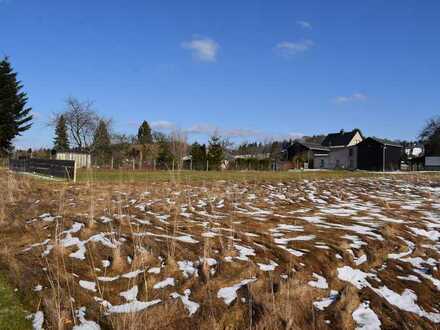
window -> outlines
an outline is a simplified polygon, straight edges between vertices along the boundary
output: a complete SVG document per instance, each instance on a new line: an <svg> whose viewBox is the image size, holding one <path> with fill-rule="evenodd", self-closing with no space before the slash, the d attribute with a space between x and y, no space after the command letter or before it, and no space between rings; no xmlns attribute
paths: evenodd
<svg viewBox="0 0 440 330"><path fill-rule="evenodd" d="M336 167L340 167L340 161L338 158L336 161Z"/></svg>
<svg viewBox="0 0 440 330"><path fill-rule="evenodd" d="M324 164L324 159L321 159L320 162L320 168L324 168L325 162Z"/></svg>

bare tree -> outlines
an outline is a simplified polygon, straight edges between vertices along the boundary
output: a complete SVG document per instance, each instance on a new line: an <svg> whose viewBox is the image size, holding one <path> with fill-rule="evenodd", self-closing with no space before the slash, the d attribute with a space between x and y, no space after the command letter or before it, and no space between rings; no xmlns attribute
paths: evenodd
<svg viewBox="0 0 440 330"><path fill-rule="evenodd" d="M429 119L426 123L419 136L420 139L425 145L426 150L425 151L426 155L440 155L440 117L436 117Z"/></svg>
<svg viewBox="0 0 440 330"><path fill-rule="evenodd" d="M73 145L73 147L79 150L84 150L89 148L92 142L99 118L95 111L93 109L93 102L89 101L81 101L73 97L69 97L66 101L66 108L64 112L56 114L52 124L56 123L61 115L64 117L69 134L70 141Z"/></svg>
<svg viewBox="0 0 440 330"><path fill-rule="evenodd" d="M176 129L171 132L170 137L170 150L173 156L173 157L177 163L178 169L182 169L182 165L183 157L187 155L188 149L187 137L186 133L179 129Z"/></svg>

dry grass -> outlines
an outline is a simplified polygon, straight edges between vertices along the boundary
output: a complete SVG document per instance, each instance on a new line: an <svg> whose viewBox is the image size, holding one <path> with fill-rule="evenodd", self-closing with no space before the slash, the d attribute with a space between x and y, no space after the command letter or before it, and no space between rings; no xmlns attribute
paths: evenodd
<svg viewBox="0 0 440 330"><path fill-rule="evenodd" d="M401 237L416 244L410 257L423 259L423 268L435 278L439 278L437 267L425 263L439 258L436 242L415 233L409 227L435 231L435 227L426 227L427 222L435 223L440 210L438 202L440 181L436 176L410 175L394 177L336 174L312 177L296 177L291 174L272 174L250 179L253 173L247 173L239 179L226 174L220 182L214 173L204 182L194 176L177 178L135 181L118 179L90 181L79 184L45 182L9 174L4 171L0 173L0 184L9 188L0 192L0 221L1 225L0 261L34 312L40 310L44 312L46 329L68 329L85 321L77 313L86 306L85 319L99 323L104 328L127 329L248 329L351 329L357 326L352 314L367 299L385 329L433 328L437 326L425 317L404 311L377 294L372 289L384 285L399 294L409 287L418 296L417 304L427 311L435 313L440 296L438 289L430 279L419 277L420 283L400 280L396 276L417 275L412 265L400 259L389 259L390 253L403 253L409 248ZM128 302L119 294L137 286L137 301L146 302L160 299L160 303L137 312L117 314L110 312L109 305L119 306ZM360 289L338 278L338 268L344 265L377 275L369 279L372 287ZM237 288L237 297L228 306L218 295L220 289L233 286L247 279L256 280ZM191 317L182 299L169 296L175 292L183 296L188 288L191 292L188 299L200 305ZM330 289L338 291L338 298L323 311L312 304L330 295ZM313 273L324 276L329 288L315 288L308 283L314 279ZM153 287L167 278L174 278L174 285L159 289ZM195 269L186 273L181 270L181 261L191 261ZM90 291L79 284L81 280L95 283L95 291ZM273 271L264 271L259 264L270 265L271 260L278 265ZM370 229L368 233L357 232L348 226L362 226ZM312 235L309 239L281 242L277 240ZM84 259L71 257L84 247ZM252 253L241 255L238 245L248 248ZM142 271L132 278L122 276L137 270ZM285 249L302 252L302 256L294 255ZM333 210L338 209L353 212L347 215ZM75 223L82 225L77 231L65 232L74 229ZM403 207L418 201L414 209ZM34 291L37 285L42 285L42 291ZM365 255L367 261L356 264ZM118 278L110 282L101 278ZM51 216L40 217L44 212Z"/></svg>

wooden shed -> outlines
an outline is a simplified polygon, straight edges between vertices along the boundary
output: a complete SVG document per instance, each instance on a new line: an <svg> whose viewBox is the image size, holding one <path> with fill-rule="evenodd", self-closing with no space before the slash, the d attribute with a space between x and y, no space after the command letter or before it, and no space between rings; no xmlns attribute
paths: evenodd
<svg viewBox="0 0 440 330"><path fill-rule="evenodd" d="M314 160L315 156L323 157L327 156L330 151L330 148L323 146L319 144L306 142L302 141L297 141L291 145L287 149L287 159L292 162L296 168L305 168L307 163L307 168L314 168Z"/></svg>
<svg viewBox="0 0 440 330"><path fill-rule="evenodd" d="M373 171L395 171L400 170L401 162L402 146L399 144L391 141L370 137L356 145L357 150L358 164L357 162L358 169Z"/></svg>

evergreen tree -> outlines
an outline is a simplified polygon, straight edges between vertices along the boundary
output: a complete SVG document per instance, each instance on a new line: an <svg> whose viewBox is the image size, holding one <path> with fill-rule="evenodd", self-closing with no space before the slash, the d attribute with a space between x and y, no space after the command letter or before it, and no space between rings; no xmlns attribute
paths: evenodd
<svg viewBox="0 0 440 330"><path fill-rule="evenodd" d="M67 129L66 121L63 115L60 115L58 119L56 125L55 132L54 145L54 149L58 152L64 152L69 150L69 143Z"/></svg>
<svg viewBox="0 0 440 330"><path fill-rule="evenodd" d="M155 136L155 143L156 141L158 147L157 160L157 164L159 168L163 168L167 169L171 168L174 157L171 151L170 143L169 138L163 134L156 131Z"/></svg>
<svg viewBox="0 0 440 330"><path fill-rule="evenodd" d="M101 119L98 123L94 136L93 141L93 152L96 158L97 164L103 164L108 161L111 155L111 140L107 122Z"/></svg>
<svg viewBox="0 0 440 330"><path fill-rule="evenodd" d="M0 63L0 153L6 153L11 151L12 147L12 140L31 127L32 116L30 113L32 108L27 108L26 104L28 100L27 94L21 91L23 86L20 81L17 80L17 74L13 70L9 62L8 58L4 58Z"/></svg>
<svg viewBox="0 0 440 330"><path fill-rule="evenodd" d="M149 144L153 142L152 132L150 127L147 121L143 121L143 122L139 128L138 133L138 143L141 144Z"/></svg>
<svg viewBox="0 0 440 330"><path fill-rule="evenodd" d="M224 144L220 137L221 136L215 135L210 138L209 143L208 152L207 156L209 164L209 169L212 170L219 170L222 162L224 158Z"/></svg>
<svg viewBox="0 0 440 330"><path fill-rule="evenodd" d="M205 144L201 145L197 142L196 142L192 144L191 149L192 163L193 169L198 170L205 170L206 168L206 163L207 157L206 150L206 146Z"/></svg>

